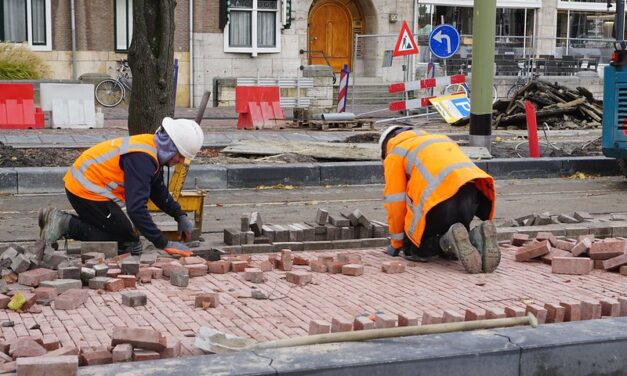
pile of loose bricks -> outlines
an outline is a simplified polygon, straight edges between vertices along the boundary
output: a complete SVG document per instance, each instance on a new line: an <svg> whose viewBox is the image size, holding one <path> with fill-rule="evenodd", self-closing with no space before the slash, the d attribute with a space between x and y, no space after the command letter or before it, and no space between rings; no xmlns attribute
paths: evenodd
<svg viewBox="0 0 627 376"><path fill-rule="evenodd" d="M512 234L511 242L503 249L514 251L515 261L524 262L539 260L551 266L552 273L559 274L582 275L588 274L594 269L618 272L622 275L627 275L627 239L620 237L597 239L594 234L580 235L575 239L559 238L555 236L550 232L538 232L535 238L530 238L529 234L517 233Z"/></svg>
<svg viewBox="0 0 627 376"><path fill-rule="evenodd" d="M334 249L363 248L385 246L389 244L388 235L388 227L385 223L368 219L359 209L337 215L330 215L326 209L318 209L314 221L284 225L270 224L264 224L258 211L242 215L240 229L230 228L224 230L224 242L227 246L222 248L225 252L233 254L246 253L265 253L276 252L282 249L290 249L294 251L310 251Z"/></svg>
<svg viewBox="0 0 627 376"><path fill-rule="evenodd" d="M106 364L122 362L152 360L179 357L181 345L179 340L174 341L167 338L155 330L142 328L115 327L112 331L111 346L106 346L83 348L79 349L73 346L61 346L60 342L54 336L42 337L31 336L7 339L0 344L0 373L11 373L15 372L19 375L76 375L79 366Z"/></svg>
<svg viewBox="0 0 627 376"><path fill-rule="evenodd" d="M373 314L363 314L352 319L342 318L331 318L330 322L323 320L310 320L309 335L383 328L424 325L514 317L521 317L531 313L537 318L540 324L557 323L610 317L627 316L627 296L616 299L605 299L598 302L592 301L564 301L556 303L548 303L543 306L533 303L526 304L526 308L518 307L474 309L467 309L463 311L459 311L448 309L441 312L431 311L423 311L420 318L414 313L403 313L395 314L380 312Z"/></svg>
<svg viewBox="0 0 627 376"><path fill-rule="evenodd" d="M534 226L556 224L573 224L593 221L594 217L587 212L582 211L578 211L571 215L563 214L553 215L549 212L545 212L540 214L531 214L517 218L507 220L501 225L504 227L511 227ZM621 214L611 214L609 219L612 221L626 221L626 216Z"/></svg>

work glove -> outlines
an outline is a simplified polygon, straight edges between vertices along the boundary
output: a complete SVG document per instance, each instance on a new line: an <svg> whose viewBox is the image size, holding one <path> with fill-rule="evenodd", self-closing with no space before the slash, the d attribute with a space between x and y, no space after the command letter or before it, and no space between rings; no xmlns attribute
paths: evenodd
<svg viewBox="0 0 627 376"><path fill-rule="evenodd" d="M177 218L178 226L178 235L180 240L187 241L191 241L191 235L190 235L193 230L193 224L186 214L182 214Z"/></svg>
<svg viewBox="0 0 627 376"><path fill-rule="evenodd" d="M179 255L183 257L188 257L192 256L192 253L188 247L184 244L179 242L169 241L168 241L164 249L165 252L172 255Z"/></svg>

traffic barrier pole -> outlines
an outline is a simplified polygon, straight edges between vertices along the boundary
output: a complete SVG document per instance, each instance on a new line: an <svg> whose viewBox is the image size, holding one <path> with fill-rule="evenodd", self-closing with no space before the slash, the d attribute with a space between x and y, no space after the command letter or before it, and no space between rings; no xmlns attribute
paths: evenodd
<svg viewBox="0 0 627 376"><path fill-rule="evenodd" d="M525 100L525 104L526 120L527 124L529 147L529 157L536 158L540 157L539 146L538 142L537 129L536 108L529 100Z"/></svg>

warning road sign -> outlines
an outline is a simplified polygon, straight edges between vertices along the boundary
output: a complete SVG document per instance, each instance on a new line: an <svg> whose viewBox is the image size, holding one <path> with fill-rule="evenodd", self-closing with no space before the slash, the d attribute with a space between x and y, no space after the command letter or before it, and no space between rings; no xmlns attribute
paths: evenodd
<svg viewBox="0 0 627 376"><path fill-rule="evenodd" d="M394 57L399 56L409 55L418 53L418 47L414 39L412 34L406 21L404 21L397 40L395 48L393 54Z"/></svg>

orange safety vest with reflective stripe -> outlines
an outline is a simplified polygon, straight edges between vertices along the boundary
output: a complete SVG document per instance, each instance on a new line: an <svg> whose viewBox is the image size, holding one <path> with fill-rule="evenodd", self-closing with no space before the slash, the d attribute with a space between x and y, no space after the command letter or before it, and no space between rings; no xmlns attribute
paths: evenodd
<svg viewBox="0 0 627 376"><path fill-rule="evenodd" d="M405 233L416 246L420 245L426 222L426 215L433 207L451 197L466 183L474 182L476 186L491 202L491 208L489 218L493 219L495 204L495 191L493 178L470 161L454 141L443 135L430 135L420 130L402 132L388 141L386 157L384 161L385 187L384 205L388 215L388 223L392 246L397 249L402 247Z"/></svg>
<svg viewBox="0 0 627 376"><path fill-rule="evenodd" d="M153 134L142 134L133 136L113 139L102 142L84 151L65 174L64 179L66 189L75 195L85 199L96 201L113 201L121 207L125 207L124 172L120 166L120 157L125 154L133 152L143 152L154 158L158 167L157 150Z"/></svg>

